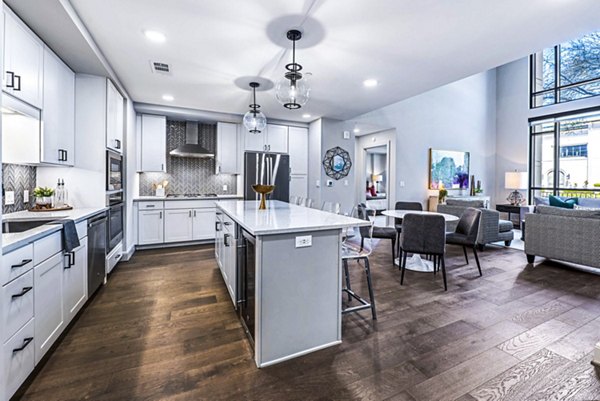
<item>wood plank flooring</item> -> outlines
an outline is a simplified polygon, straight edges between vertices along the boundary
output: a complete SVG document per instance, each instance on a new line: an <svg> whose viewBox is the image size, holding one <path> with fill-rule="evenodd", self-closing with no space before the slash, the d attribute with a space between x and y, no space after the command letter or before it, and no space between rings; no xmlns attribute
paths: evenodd
<svg viewBox="0 0 600 401"><path fill-rule="evenodd" d="M343 317L343 344L265 369L257 369L215 262L212 245L137 252L130 262L120 264L106 285L100 289L27 383L19 391L13 400L65 401L78 400L110 401L165 400L454 400L600 400L600 373L590 363L593 345L600 340L600 276L572 270L551 261L528 267L523 252L492 246L480 254L484 276L480 278L474 265L465 265L461 249L450 247L447 262L449 291L444 292L440 276L407 271L404 286L399 286L399 271L390 265L389 241L379 242L371 261L379 321L371 321L369 310ZM353 287L358 293L367 291L361 268L351 264Z"/></svg>

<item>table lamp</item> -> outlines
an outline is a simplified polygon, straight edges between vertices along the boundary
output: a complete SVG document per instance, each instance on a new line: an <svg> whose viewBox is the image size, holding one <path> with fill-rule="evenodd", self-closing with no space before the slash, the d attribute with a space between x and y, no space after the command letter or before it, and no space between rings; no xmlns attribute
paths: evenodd
<svg viewBox="0 0 600 401"><path fill-rule="evenodd" d="M381 182L383 180L383 176L382 175L378 175L374 174L372 176L372 181L375 182L376 186L376 191L379 192L378 186L379 182Z"/></svg>
<svg viewBox="0 0 600 401"><path fill-rule="evenodd" d="M518 190L527 188L528 181L528 177L526 172L512 171L514 172L505 172L505 189L513 190L506 199L514 206L522 204L525 200L525 198Z"/></svg>

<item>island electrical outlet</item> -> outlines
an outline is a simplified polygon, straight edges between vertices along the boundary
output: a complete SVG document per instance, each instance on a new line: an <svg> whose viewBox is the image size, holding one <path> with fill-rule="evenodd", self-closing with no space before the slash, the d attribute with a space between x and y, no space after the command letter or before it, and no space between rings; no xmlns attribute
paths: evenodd
<svg viewBox="0 0 600 401"><path fill-rule="evenodd" d="M295 242L296 248L307 247L313 246L312 245L312 238L311 234L306 236L299 236L295 237Z"/></svg>

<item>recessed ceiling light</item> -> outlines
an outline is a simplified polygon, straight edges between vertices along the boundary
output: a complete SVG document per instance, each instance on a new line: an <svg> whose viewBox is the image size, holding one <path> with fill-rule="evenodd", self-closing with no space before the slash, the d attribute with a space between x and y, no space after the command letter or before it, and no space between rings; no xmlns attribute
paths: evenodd
<svg viewBox="0 0 600 401"><path fill-rule="evenodd" d="M310 118L312 117L311 114L306 113L301 116L304 118Z"/></svg>
<svg viewBox="0 0 600 401"><path fill-rule="evenodd" d="M378 85L378 81L375 79L367 79L363 81L363 85L366 87L375 87Z"/></svg>
<svg viewBox="0 0 600 401"><path fill-rule="evenodd" d="M166 101L173 101L174 99L174 97L172 95L166 94L162 96L162 99Z"/></svg>
<svg viewBox="0 0 600 401"><path fill-rule="evenodd" d="M145 30L144 33L145 37L149 40L158 43L162 43L166 41L166 36L162 33L158 31L150 30Z"/></svg>
<svg viewBox="0 0 600 401"><path fill-rule="evenodd" d="M353 130L353 131L355 134L360 133L360 129L356 123L355 124Z"/></svg>

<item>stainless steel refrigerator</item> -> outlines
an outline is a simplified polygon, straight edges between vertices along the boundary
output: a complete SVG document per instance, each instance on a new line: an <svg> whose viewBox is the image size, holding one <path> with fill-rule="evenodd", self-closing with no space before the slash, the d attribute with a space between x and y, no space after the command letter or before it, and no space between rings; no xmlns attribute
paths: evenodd
<svg viewBox="0 0 600 401"><path fill-rule="evenodd" d="M259 200L260 195L254 192L252 185L261 183L266 185L270 184L275 186L274 191L266 197L269 200L278 200L288 202L289 198L290 172L289 155L284 154L261 152L246 152L244 156L244 200Z"/></svg>

